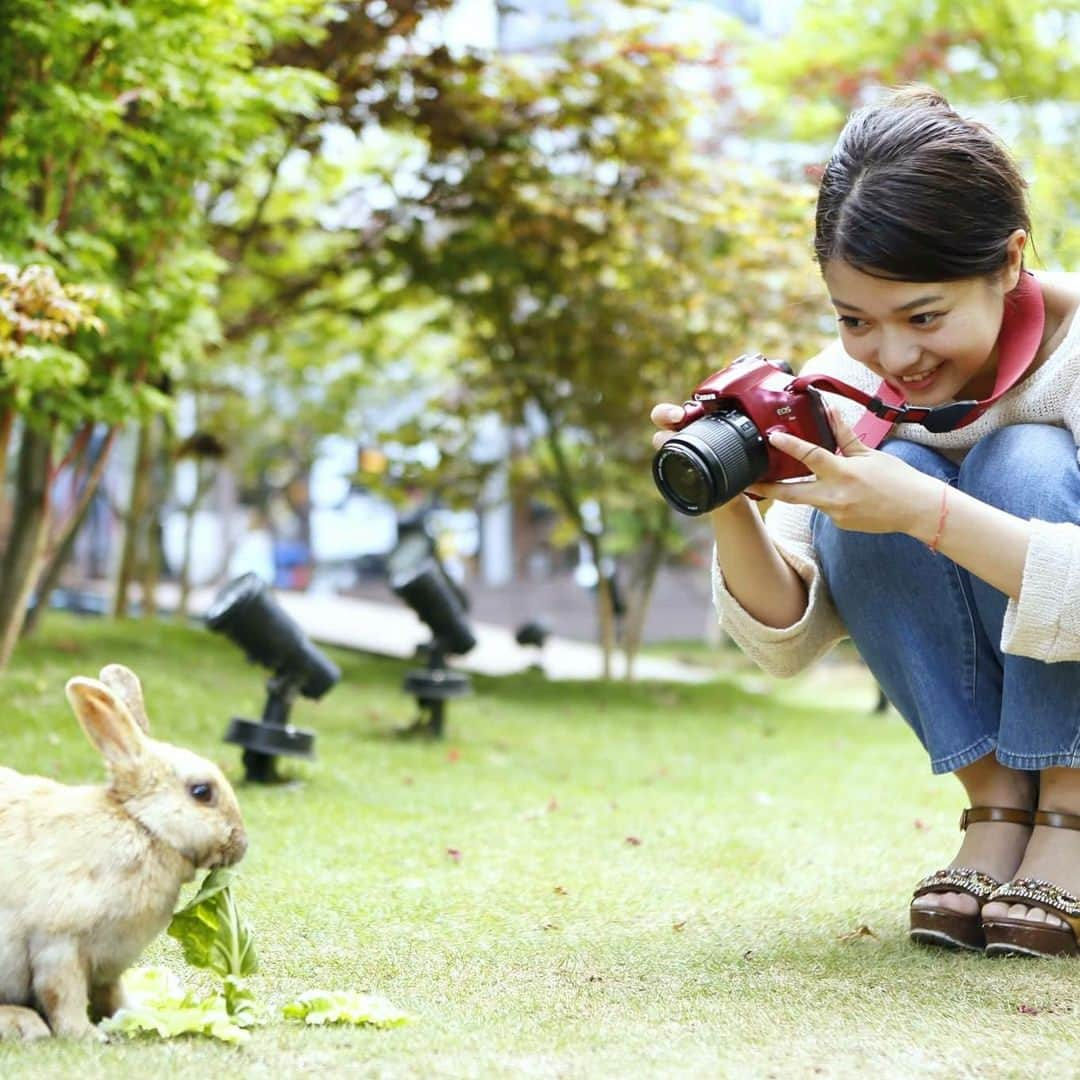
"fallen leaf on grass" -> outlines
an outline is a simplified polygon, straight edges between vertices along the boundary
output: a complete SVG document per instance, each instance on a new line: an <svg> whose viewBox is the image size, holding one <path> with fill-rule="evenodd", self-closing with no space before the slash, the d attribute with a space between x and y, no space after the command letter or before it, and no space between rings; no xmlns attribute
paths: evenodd
<svg viewBox="0 0 1080 1080"><path fill-rule="evenodd" d="M843 941L852 941L865 938L869 938L878 939L878 935L868 926L862 923L856 930L844 934L838 935L838 940Z"/></svg>
<svg viewBox="0 0 1080 1080"><path fill-rule="evenodd" d="M453 861L460 862L462 858L462 853L459 849L453 848L447 848L446 853Z"/></svg>
<svg viewBox="0 0 1080 1080"><path fill-rule="evenodd" d="M555 797L551 797L547 803L542 807L535 810L525 812L522 817L526 820L533 820L544 817L548 814L558 811L559 805Z"/></svg>
<svg viewBox="0 0 1080 1080"><path fill-rule="evenodd" d="M632 846L639 846L643 843L642 838L632 835L625 838L625 844Z"/></svg>
<svg viewBox="0 0 1080 1080"><path fill-rule="evenodd" d="M556 885L554 889L555 894L563 896L568 895L568 891L565 887L561 885Z"/></svg>
<svg viewBox="0 0 1080 1080"><path fill-rule="evenodd" d="M680 932L686 928L687 922L686 920L681 920L673 923L672 929L676 932Z"/></svg>
<svg viewBox="0 0 1080 1080"><path fill-rule="evenodd" d="M1019 1013L1027 1015L1038 1015L1040 1011L1038 1008L1025 1004L1019 1004L1017 1010Z"/></svg>
<svg viewBox="0 0 1080 1080"><path fill-rule="evenodd" d="M312 990L303 994L297 999L283 1006L282 1013L286 1018L302 1020L309 1025L346 1024L387 1028L401 1026L413 1018L381 996L349 991Z"/></svg>
<svg viewBox="0 0 1080 1080"><path fill-rule="evenodd" d="M930 827L926 822L921 819L916 818L914 822L915 829L920 830L928 830Z"/></svg>

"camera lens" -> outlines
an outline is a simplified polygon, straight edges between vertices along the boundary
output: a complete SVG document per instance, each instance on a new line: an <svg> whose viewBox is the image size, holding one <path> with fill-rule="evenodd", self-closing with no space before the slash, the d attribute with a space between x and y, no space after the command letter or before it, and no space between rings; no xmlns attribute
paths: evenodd
<svg viewBox="0 0 1080 1080"><path fill-rule="evenodd" d="M694 422L665 442L654 457L653 474L656 485L666 500L678 511L689 516L701 515L729 501L748 486L766 475L768 464L767 448L755 424L743 414L732 410L708 416Z"/></svg>

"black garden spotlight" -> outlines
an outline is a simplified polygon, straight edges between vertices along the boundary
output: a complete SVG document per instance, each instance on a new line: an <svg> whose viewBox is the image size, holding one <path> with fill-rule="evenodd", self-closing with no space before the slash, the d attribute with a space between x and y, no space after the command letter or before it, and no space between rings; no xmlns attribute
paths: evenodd
<svg viewBox="0 0 1080 1080"><path fill-rule="evenodd" d="M417 528L406 531L388 557L388 578L391 589L416 613L432 632L432 640L424 646L428 667L407 672L402 687L417 698L420 715L403 733L439 737L443 734L445 705L448 699L470 693L470 680L465 673L449 669L446 665L447 655L464 655L475 646L476 640L465 616L467 605L466 597L447 575L438 557L433 541L425 529Z"/></svg>
<svg viewBox="0 0 1080 1080"><path fill-rule="evenodd" d="M544 644L551 634L551 627L544 618L536 618L518 625L515 634L515 641L520 645L526 648L535 648L535 658L530 667L535 670L543 671L542 655Z"/></svg>
<svg viewBox="0 0 1080 1080"><path fill-rule="evenodd" d="M245 652L249 660L273 672L267 683L267 698L260 721L233 717L223 741L244 747L243 760L248 781L269 782L277 780L276 755L310 759L314 756L314 733L292 727L287 719L296 694L315 700L327 693L340 679L340 669L309 641L301 628L276 602L264 582L255 573L247 573L224 586L204 616L209 629L222 633Z"/></svg>

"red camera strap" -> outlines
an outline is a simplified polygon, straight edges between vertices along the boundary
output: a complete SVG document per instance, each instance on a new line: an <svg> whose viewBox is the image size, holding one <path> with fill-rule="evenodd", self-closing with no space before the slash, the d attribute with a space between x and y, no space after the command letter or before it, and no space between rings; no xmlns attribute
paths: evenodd
<svg viewBox="0 0 1080 1080"><path fill-rule="evenodd" d="M1045 309L1042 291L1034 275L1024 270L1016 287L1006 298L1004 316L997 343L999 357L994 389L990 397L977 402L961 403L967 405L956 422L939 430L954 430L974 422L1020 380L1029 369L1041 344L1045 321ZM864 398L868 410L855 426L853 430L865 445L875 449L886 437L897 422L923 423L934 410L907 406L902 395L883 380L872 399L860 392L858 400ZM943 411L953 406L940 406ZM875 405L881 406L875 413Z"/></svg>

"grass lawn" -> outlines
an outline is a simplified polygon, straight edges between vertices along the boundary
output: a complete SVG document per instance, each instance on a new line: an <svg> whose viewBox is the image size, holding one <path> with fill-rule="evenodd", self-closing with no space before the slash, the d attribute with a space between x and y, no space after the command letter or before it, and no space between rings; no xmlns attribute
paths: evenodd
<svg viewBox="0 0 1080 1080"><path fill-rule="evenodd" d="M906 905L916 879L950 859L958 839L959 785L930 777L918 745L895 714L869 716L873 686L828 666L774 694L767 684L727 681L701 686L547 683L537 676L475 680L476 695L452 703L445 743L406 743L389 735L413 710L399 686L405 665L338 653L344 680L322 703L298 702L293 722L317 730L318 761L291 767L299 782L286 787L237 786L252 842L237 887L237 900L253 927L262 965L252 984L261 1001L275 1007L310 988L372 989L416 1017L396 1030L313 1029L275 1018L240 1049L194 1038L87 1046L52 1043L0 1046L0 1077L385 1077L1068 1076L1080 1072L1079 965L1068 961L995 960L913 948L906 940ZM142 676L155 734L215 758L239 781L238 751L219 742L230 714L259 716L264 678L228 642L196 629L160 624L118 626L53 614L0 681L0 763L74 782L96 780L101 769L63 700L63 681L116 660ZM162 938L143 956L197 981L172 939Z"/></svg>

